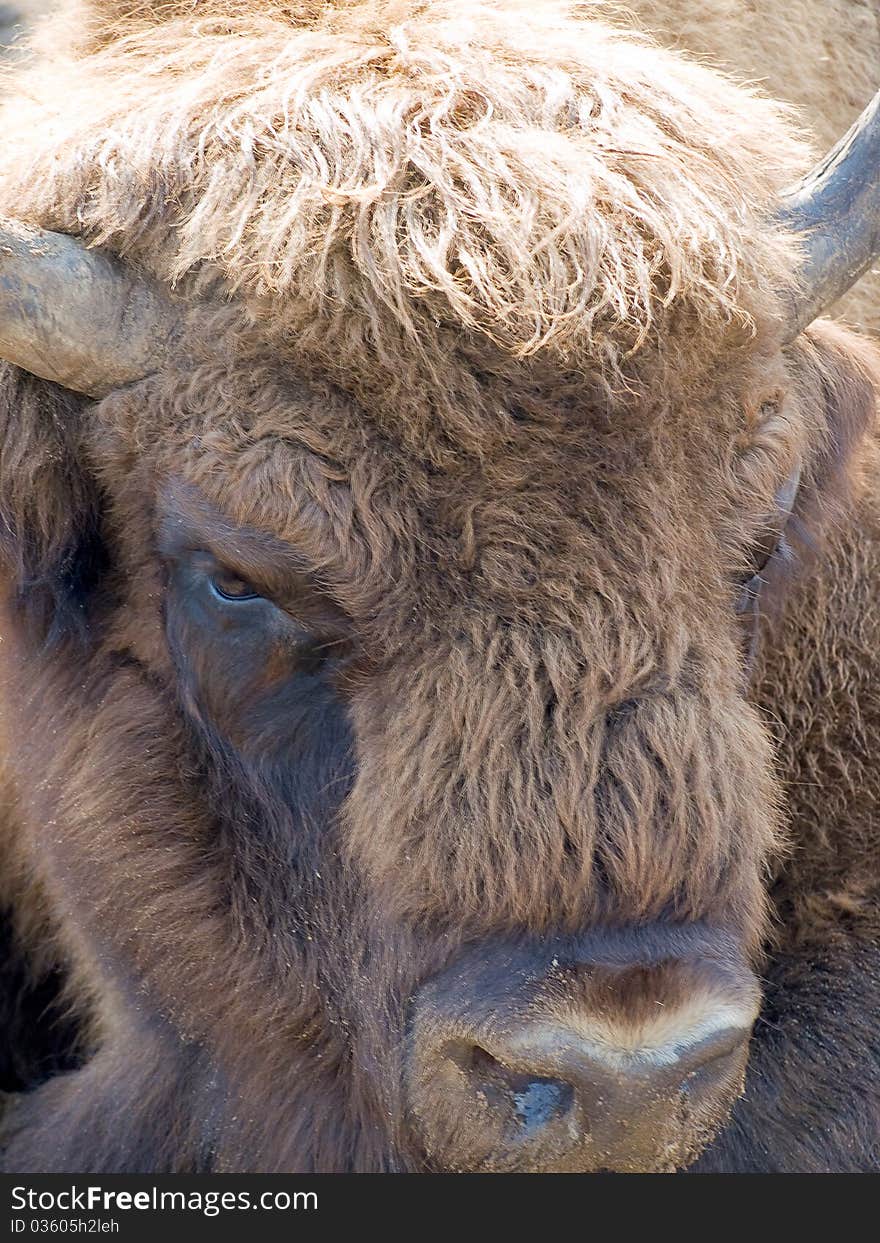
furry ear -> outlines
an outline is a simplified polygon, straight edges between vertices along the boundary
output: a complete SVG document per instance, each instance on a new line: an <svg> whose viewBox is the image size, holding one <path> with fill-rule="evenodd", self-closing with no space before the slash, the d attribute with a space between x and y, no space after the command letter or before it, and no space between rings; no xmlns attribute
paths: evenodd
<svg viewBox="0 0 880 1243"><path fill-rule="evenodd" d="M26 619L32 637L39 643L54 643L68 636L85 636L85 601L103 566L98 491L84 466L80 435L85 399L6 364L0 364L0 550L14 594L13 602Z"/></svg>
<svg viewBox="0 0 880 1243"><path fill-rule="evenodd" d="M818 396L821 408L819 422L823 434L818 452L813 460L797 511L799 519L818 532L849 499L860 446L868 433L875 428L880 400L880 350L874 342L831 321L819 321L804 338L804 359L808 383Z"/></svg>
<svg viewBox="0 0 880 1243"><path fill-rule="evenodd" d="M745 618L761 616L772 625L780 620L791 584L820 556L852 504L862 458L861 449L876 424L880 401L880 349L871 341L831 321L820 321L799 338L792 351L799 403L810 428L811 451L802 466L799 490L784 532L783 555L773 555L760 573L760 597L755 593L757 612L750 608Z"/></svg>

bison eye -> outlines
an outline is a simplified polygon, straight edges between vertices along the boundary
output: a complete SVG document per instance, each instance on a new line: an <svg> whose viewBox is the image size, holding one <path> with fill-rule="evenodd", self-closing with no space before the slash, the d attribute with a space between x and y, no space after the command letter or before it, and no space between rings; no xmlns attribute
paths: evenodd
<svg viewBox="0 0 880 1243"><path fill-rule="evenodd" d="M229 572L222 570L215 570L210 577L210 586L215 595L222 600L235 602L253 600L261 598L261 593L245 580Z"/></svg>

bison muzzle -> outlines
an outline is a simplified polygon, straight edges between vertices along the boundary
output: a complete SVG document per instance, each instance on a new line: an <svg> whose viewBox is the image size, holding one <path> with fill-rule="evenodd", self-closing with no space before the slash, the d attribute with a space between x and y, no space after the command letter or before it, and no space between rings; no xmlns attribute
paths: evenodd
<svg viewBox="0 0 880 1243"><path fill-rule="evenodd" d="M703 929L650 926L640 931L513 945L481 945L426 985L415 1002L409 1070L410 1104L431 1155L446 1167L475 1170L618 1171L665 1171L688 1163L715 1133L743 1088L749 1035L758 1010L759 985L730 942Z"/></svg>

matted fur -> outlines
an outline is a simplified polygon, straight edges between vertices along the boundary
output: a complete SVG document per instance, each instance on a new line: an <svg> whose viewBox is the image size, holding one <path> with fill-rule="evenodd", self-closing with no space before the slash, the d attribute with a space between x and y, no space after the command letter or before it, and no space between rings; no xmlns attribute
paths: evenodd
<svg viewBox="0 0 880 1243"><path fill-rule="evenodd" d="M78 233L140 261L163 278L194 288L214 272L246 295L264 331L278 331L298 353L315 349L323 362L340 352L394 371L404 348L438 371L438 328L474 329L520 357L549 346L573 367L616 369L656 322L665 337L699 322L703 336L725 332L730 321L747 324L789 277L794 257L791 242L758 225L771 213L775 193L810 163L780 106L596 21L597 6L562 3L372 2L368 3L92 5L71 60L66 37L53 37L51 59L20 80L4 114L3 205L42 225Z"/></svg>

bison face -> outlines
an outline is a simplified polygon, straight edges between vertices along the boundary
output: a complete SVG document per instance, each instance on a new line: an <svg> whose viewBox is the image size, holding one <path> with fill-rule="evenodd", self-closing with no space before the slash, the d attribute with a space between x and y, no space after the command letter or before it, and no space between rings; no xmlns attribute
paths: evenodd
<svg viewBox="0 0 880 1243"><path fill-rule="evenodd" d="M99 1052L122 1065L146 1026L165 1051L199 1050L175 1091L191 1122L192 1151L149 1158L155 1164L264 1169L665 1170L685 1166L718 1131L741 1089L760 994L754 973L764 930L764 888L778 839L778 802L767 730L747 690L757 658L756 604L777 607L802 560L796 535L826 517L873 399L852 341L828 329L790 352L741 350L679 392L649 393L615 410L516 365L480 455L445 451L316 380L307 385L262 359L169 372L74 411L71 398L14 373L6 378L6 462L29 462L4 488L8 551L19 580L5 632L11 746L25 816L63 902L71 956L97 998Z"/></svg>
<svg viewBox="0 0 880 1243"><path fill-rule="evenodd" d="M337 390L298 382L263 361L164 374L79 411L77 437L60 442L46 419L51 391L19 379L10 411L39 412L62 471L7 488L8 522L24 588L8 626L17 711L9 733L18 770L46 774L25 798L26 812L74 903L75 954L87 955L107 1043L124 1047L144 1013L123 1001L135 992L206 1067L181 1085L212 1167L281 1169L664 1170L686 1165L714 1135L741 1089L759 993L754 971L764 927L764 889L779 822L767 731L747 692L755 631L737 606L758 565L777 598L790 567L785 543L829 489L870 402L850 347L830 336L782 357L749 352L678 397L649 395L609 414L596 395L582 403L510 377L510 404L489 429L481 460L461 451L444 462ZM6 450L14 456L16 425L10 414Z"/></svg>
<svg viewBox="0 0 880 1243"><path fill-rule="evenodd" d="M341 563L310 566L301 542L259 526L237 525L192 485L173 478L159 490L158 549L164 569L164 621L175 688L210 776L207 803L224 821L234 853L259 861L257 902L289 952L315 956L319 1008L350 1032L365 1031L353 1047L372 1086L393 1093L392 1115L409 1121L402 1149L420 1163L468 1169L666 1169L696 1153L740 1090L758 993L744 945L758 916L754 845L766 842L769 803L763 743L743 702L732 696L715 708L686 652L693 639L680 637L685 673L657 668L647 650L625 694L590 678L587 613L563 623L537 568L522 609L552 607L546 623L521 624L510 601L503 620L474 593L467 601L456 568L437 572L430 555L409 572L437 602L426 619L418 594L377 632L375 614L354 601L364 581L335 579ZM375 587L379 616L401 587L396 572ZM375 1057L388 1049L399 1052L393 1080ZM347 477L338 471L340 499L351 494ZM396 933L411 944L388 955ZM400 497L383 521L406 512ZM631 676L618 656L614 678ZM567 605L580 610L590 591Z"/></svg>
<svg viewBox="0 0 880 1243"><path fill-rule="evenodd" d="M2 696L25 863L13 872L35 878L92 1019L92 1059L48 1114L76 1132L84 1112L101 1169L665 1170L687 1165L718 1130L742 1087L784 792L774 776L770 729L790 701L775 688L762 705L761 662L793 584L829 528L875 396L856 342L827 328L804 331L874 260L880 247L880 96L814 175L784 192L806 154L790 120L758 94L591 19L593 5L272 5L265 20L161 4L162 22L144 20L34 72L7 127L23 136L3 162L3 204L94 242L0 223L0 484L0 531L9 571Z"/></svg>

